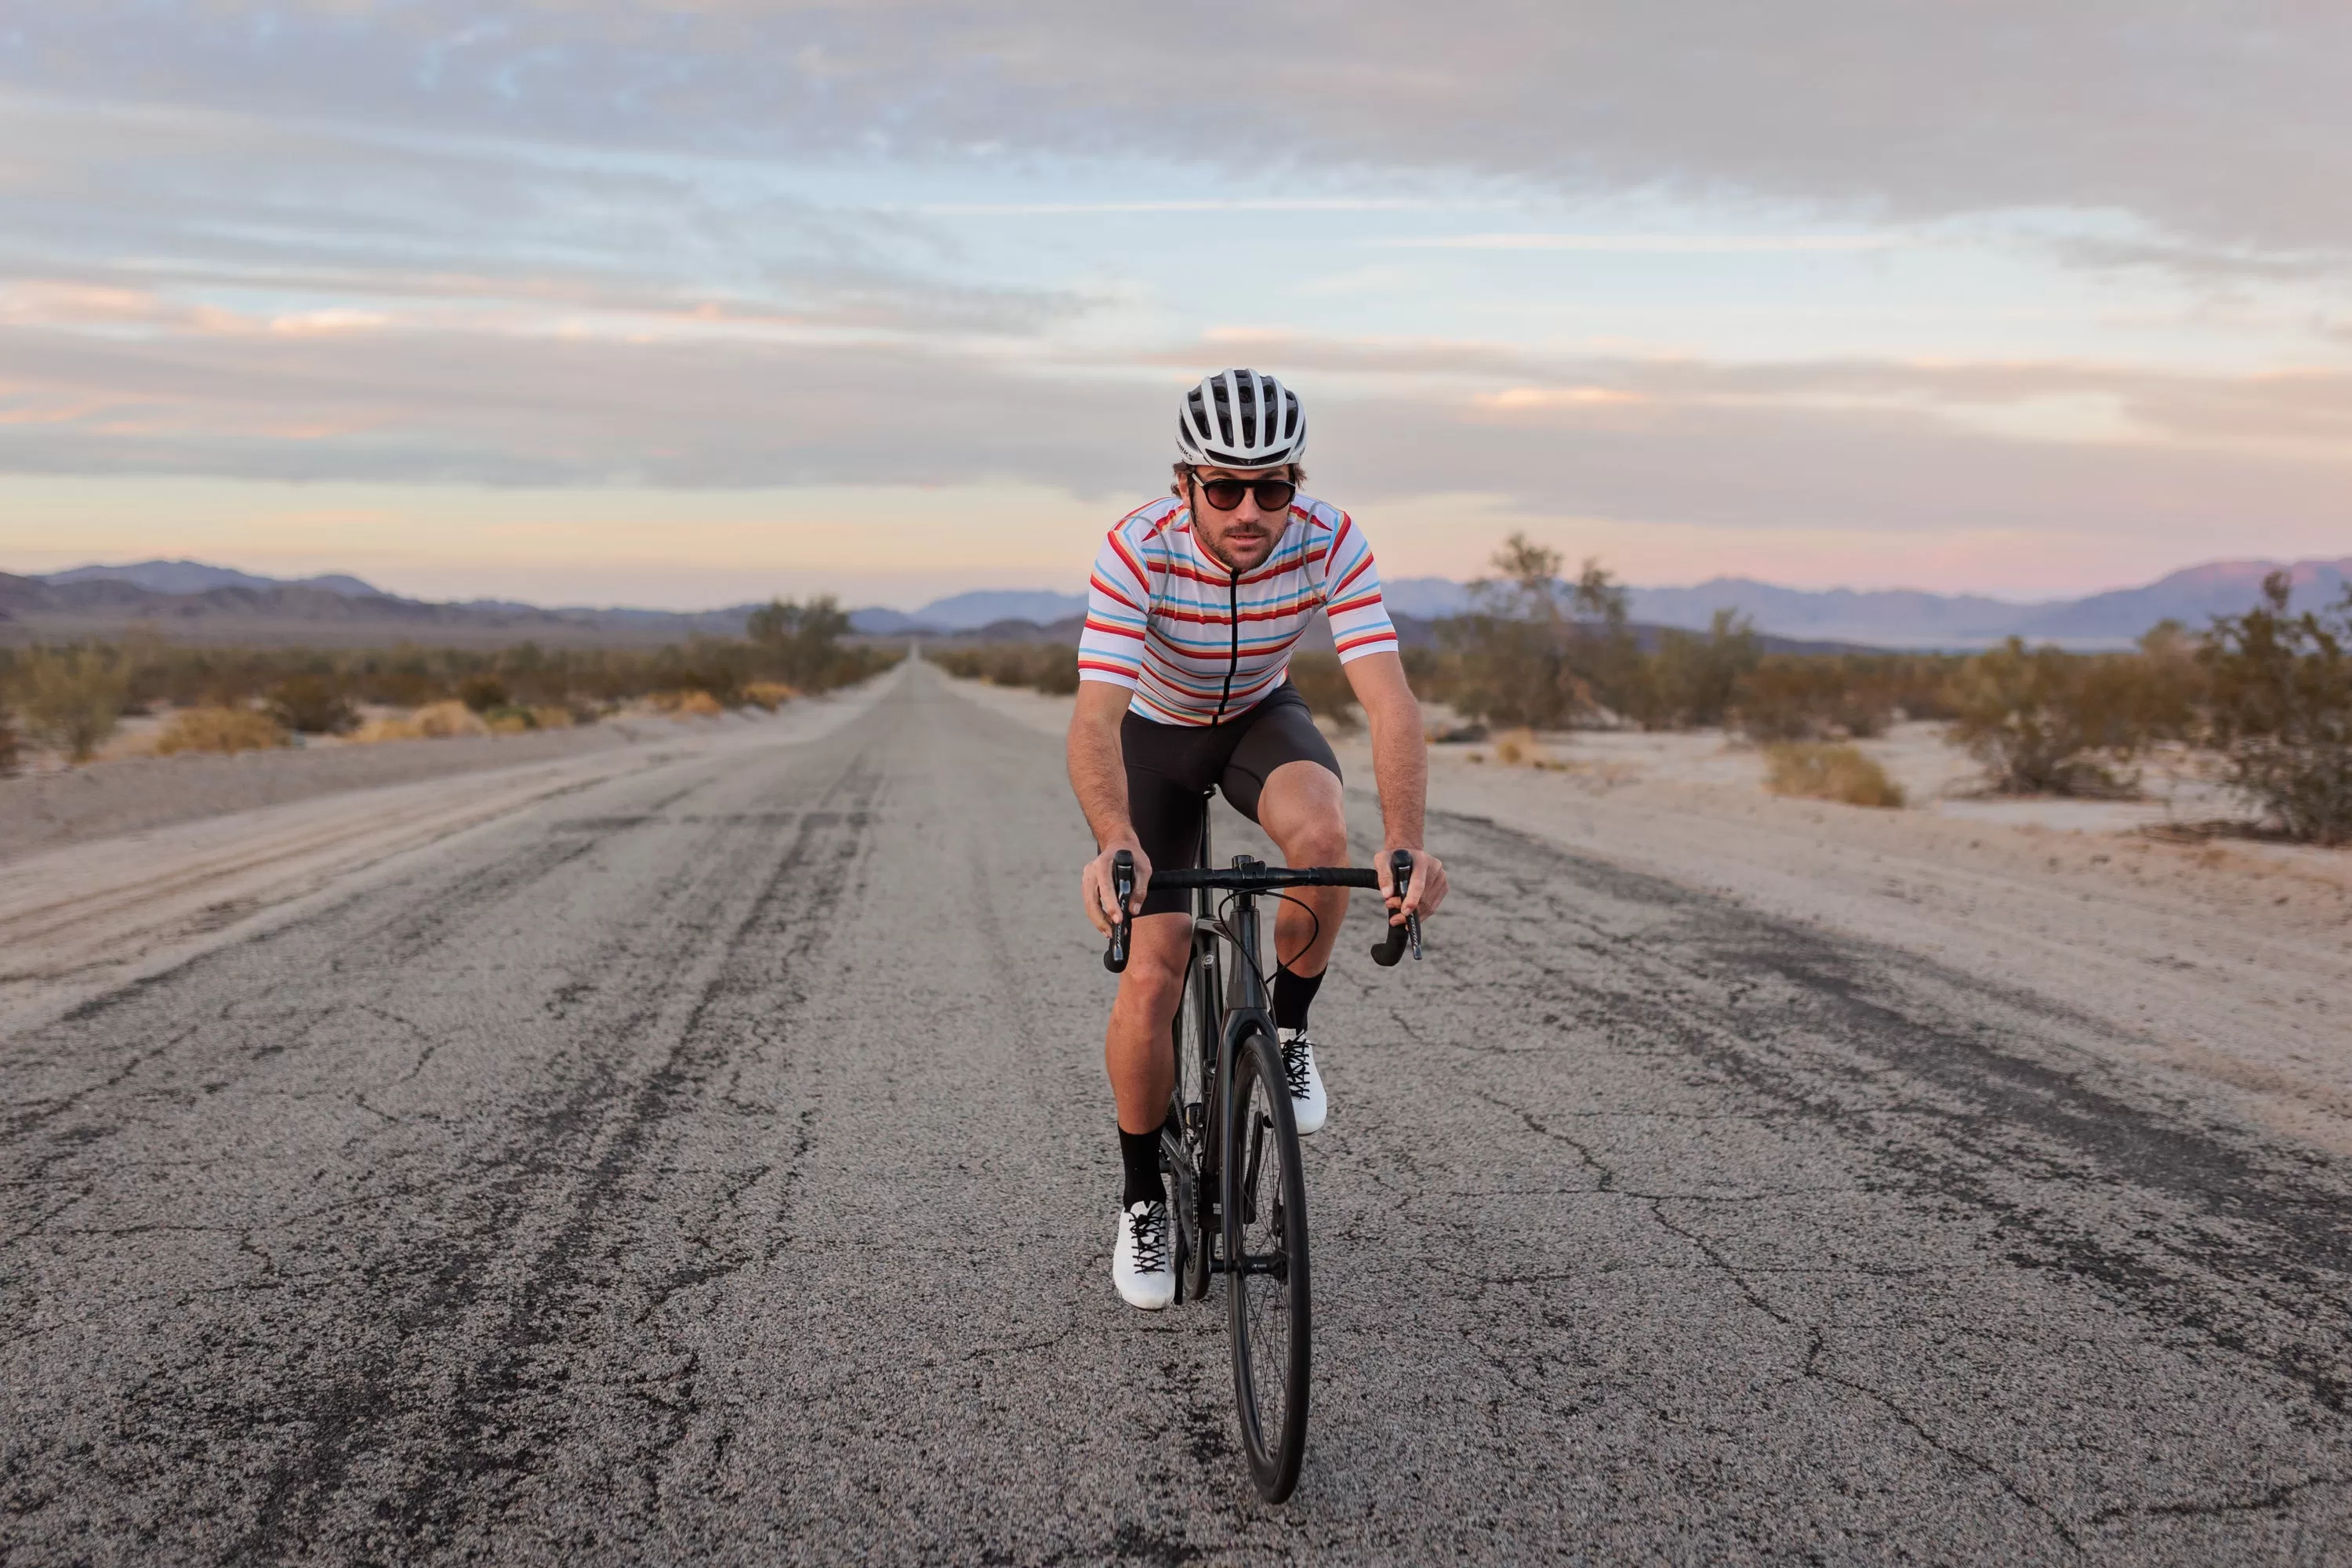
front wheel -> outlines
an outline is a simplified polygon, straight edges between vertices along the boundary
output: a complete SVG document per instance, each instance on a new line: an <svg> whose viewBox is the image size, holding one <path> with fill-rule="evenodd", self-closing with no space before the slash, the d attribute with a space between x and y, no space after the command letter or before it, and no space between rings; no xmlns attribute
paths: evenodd
<svg viewBox="0 0 2352 1568"><path fill-rule="evenodd" d="M1228 1279L1230 1336L1242 1436L1258 1491L1269 1502L1284 1501L1295 1488L1303 1459L1309 1389L1310 1300L1307 1219L1297 1131L1279 1050L1270 1032L1254 1026L1238 1043L1222 1123L1222 1224Z"/></svg>

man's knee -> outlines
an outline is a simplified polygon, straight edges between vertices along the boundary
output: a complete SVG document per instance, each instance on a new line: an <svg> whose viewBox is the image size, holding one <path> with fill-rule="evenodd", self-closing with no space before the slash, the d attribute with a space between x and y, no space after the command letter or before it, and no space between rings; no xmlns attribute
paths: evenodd
<svg viewBox="0 0 2352 1568"><path fill-rule="evenodd" d="M1344 820L1336 809L1327 813L1315 813L1296 825L1286 837L1281 847L1289 864L1296 866L1340 866L1347 862L1348 844Z"/></svg>
<svg viewBox="0 0 2352 1568"><path fill-rule="evenodd" d="M1148 1015L1172 1016L1181 991L1188 955L1191 921L1189 915L1139 917L1132 928L1129 963L1121 976L1118 1000L1119 1005L1144 1010Z"/></svg>

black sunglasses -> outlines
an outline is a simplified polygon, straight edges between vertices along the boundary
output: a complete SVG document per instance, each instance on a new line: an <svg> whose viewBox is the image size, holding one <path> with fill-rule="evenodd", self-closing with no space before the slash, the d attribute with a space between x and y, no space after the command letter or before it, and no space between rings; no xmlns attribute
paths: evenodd
<svg viewBox="0 0 2352 1568"><path fill-rule="evenodd" d="M1297 492L1296 485L1286 479L1265 479L1253 482L1234 479L1195 480L1209 505L1219 511L1231 511L1238 507L1245 492L1254 494L1259 510L1265 512L1279 512L1286 510Z"/></svg>

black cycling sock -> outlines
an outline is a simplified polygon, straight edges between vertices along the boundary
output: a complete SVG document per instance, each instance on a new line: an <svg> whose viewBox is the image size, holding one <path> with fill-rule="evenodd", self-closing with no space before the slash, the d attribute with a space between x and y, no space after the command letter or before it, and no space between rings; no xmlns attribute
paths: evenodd
<svg viewBox="0 0 2352 1568"><path fill-rule="evenodd" d="M1324 977L1322 973L1307 976L1297 974L1287 968L1278 966L1273 987L1273 1014L1277 1028L1304 1029L1307 1025L1309 1009Z"/></svg>
<svg viewBox="0 0 2352 1568"><path fill-rule="evenodd" d="M1122 1207L1129 1207L1137 1202L1164 1201L1165 1192L1160 1168L1160 1134L1157 1130L1149 1133L1131 1133L1121 1128L1118 1132L1125 1178Z"/></svg>

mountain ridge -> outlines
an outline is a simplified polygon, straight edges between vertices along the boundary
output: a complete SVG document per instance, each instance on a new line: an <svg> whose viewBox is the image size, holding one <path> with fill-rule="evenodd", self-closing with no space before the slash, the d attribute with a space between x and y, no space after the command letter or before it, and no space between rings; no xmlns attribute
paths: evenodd
<svg viewBox="0 0 2352 1568"><path fill-rule="evenodd" d="M554 643L651 643L702 636L739 636L756 601L697 613L592 605L545 607L497 599L443 604L387 594L346 573L285 581L190 561L152 561L120 566L89 565L40 576L0 576L0 626L36 636L100 636L142 620L199 640L348 641L391 633L488 644L533 637ZM2195 626L2252 606L2269 571L2288 570L2299 609L2335 600L2352 581L2352 556L2283 563L2242 558L2196 563L2140 586L2036 604L1916 590L1797 590L1743 577L1719 577L1687 587L1629 588L1628 611L1636 623L1702 630L1720 607L1745 615L1759 631L1779 638L1895 648L1969 648L2016 636L2084 648L2126 646L2162 619ZM1051 626L1084 612L1084 595L1044 589L980 589L946 596L910 612L872 605L849 612L853 629L866 636L973 634L1005 625ZM1438 577L1405 577L1384 586L1393 614L1430 622L1471 607L1470 585Z"/></svg>

